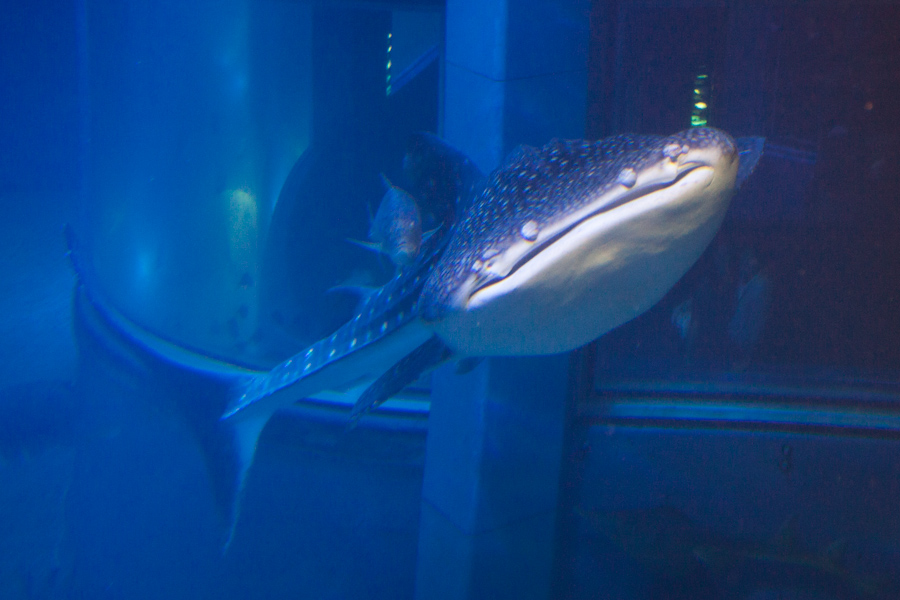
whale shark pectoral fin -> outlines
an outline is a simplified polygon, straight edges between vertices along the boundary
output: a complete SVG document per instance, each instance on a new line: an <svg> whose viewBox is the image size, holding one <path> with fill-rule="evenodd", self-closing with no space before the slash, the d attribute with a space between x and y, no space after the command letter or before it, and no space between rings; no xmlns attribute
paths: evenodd
<svg viewBox="0 0 900 600"><path fill-rule="evenodd" d="M735 140L739 154L739 162L735 185L735 189L739 189L742 184L753 172L763 154L765 143L765 137L742 137Z"/></svg>
<svg viewBox="0 0 900 600"><path fill-rule="evenodd" d="M450 358L452 351L437 336L433 336L398 362L369 386L357 400L352 410L347 428L352 429L362 416L383 403L415 380L423 373Z"/></svg>

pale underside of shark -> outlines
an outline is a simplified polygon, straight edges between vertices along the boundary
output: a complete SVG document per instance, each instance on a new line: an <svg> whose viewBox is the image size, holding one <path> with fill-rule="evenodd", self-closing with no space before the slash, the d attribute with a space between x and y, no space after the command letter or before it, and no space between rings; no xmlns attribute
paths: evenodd
<svg viewBox="0 0 900 600"><path fill-rule="evenodd" d="M236 520L241 489L263 427L278 409L320 393L364 389L353 411L353 420L381 403L430 368L450 358L552 354L574 350L648 310L678 281L704 251L719 227L736 188L751 172L763 151L760 137L736 142L724 132L709 128L695 128L670 136L619 135L594 142L554 140L542 148L520 147L491 176L474 198L460 199L467 208L458 221L425 241L413 264L400 270L391 281L364 299L357 314L340 329L265 373L234 372L233 396L215 427L217 434L200 436L205 444L226 442L227 449L204 447L212 473L219 495L230 533Z"/></svg>

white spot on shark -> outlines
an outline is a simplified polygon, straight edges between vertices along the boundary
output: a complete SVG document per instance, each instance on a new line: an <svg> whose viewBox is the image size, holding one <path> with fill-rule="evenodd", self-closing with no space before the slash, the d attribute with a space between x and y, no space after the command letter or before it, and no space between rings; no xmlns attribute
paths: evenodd
<svg viewBox="0 0 900 600"><path fill-rule="evenodd" d="M663 149L663 154L667 157L674 161L683 153L684 146L680 144L676 143L668 143Z"/></svg>
<svg viewBox="0 0 900 600"><path fill-rule="evenodd" d="M539 232L539 227L536 221L532 220L529 220L522 225L519 232L522 238L528 241L534 241L537 239Z"/></svg>
<svg viewBox="0 0 900 600"><path fill-rule="evenodd" d="M633 168L624 168L619 174L617 178L617 182L629 189L635 185L637 181L637 175Z"/></svg>

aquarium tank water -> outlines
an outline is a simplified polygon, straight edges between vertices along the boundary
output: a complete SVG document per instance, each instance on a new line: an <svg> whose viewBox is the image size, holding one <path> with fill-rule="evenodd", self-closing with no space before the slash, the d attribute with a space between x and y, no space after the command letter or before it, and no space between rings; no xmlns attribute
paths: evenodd
<svg viewBox="0 0 900 600"><path fill-rule="evenodd" d="M898 600L900 593L900 2L893 0L105 0L8 0L0 20L0 514L0 599L617 600Z"/></svg>

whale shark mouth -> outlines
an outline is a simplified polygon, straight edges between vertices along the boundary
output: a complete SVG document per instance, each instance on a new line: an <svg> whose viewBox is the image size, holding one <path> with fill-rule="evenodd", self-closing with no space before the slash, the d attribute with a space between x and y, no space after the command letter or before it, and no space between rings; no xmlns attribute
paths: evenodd
<svg viewBox="0 0 900 600"><path fill-rule="evenodd" d="M537 241L516 257L502 273L497 272L496 263L489 263L466 291L468 298L466 304L481 291L507 278L514 277L520 269L538 256L564 241L567 235L586 222L612 212L623 206L654 195L659 192L673 187L679 184L698 169L713 169L709 165L699 162L682 163L676 177L672 181L655 183L638 190L632 189L609 202L601 200L593 203L594 209L579 215L575 219L567 220L550 234Z"/></svg>

